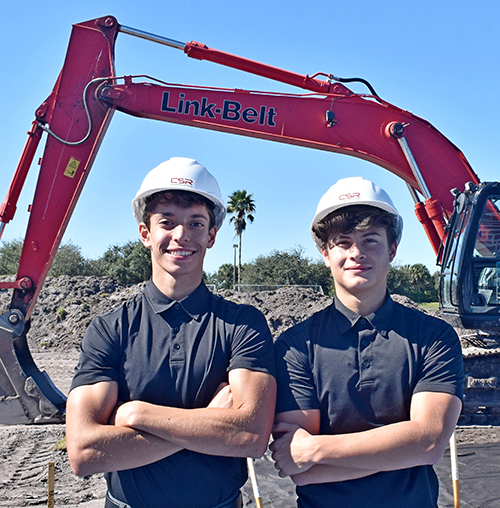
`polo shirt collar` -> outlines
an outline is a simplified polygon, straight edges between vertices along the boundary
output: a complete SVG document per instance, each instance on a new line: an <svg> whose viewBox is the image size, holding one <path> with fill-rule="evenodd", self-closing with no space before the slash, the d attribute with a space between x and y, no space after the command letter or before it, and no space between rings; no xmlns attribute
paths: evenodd
<svg viewBox="0 0 500 508"><path fill-rule="evenodd" d="M203 281L201 283L192 293L180 301L177 301L167 296L159 290L151 280L150 280L146 286L144 293L153 310L157 315L171 308L177 304L181 305L184 311L192 317L197 320L208 310L210 293Z"/></svg>
<svg viewBox="0 0 500 508"><path fill-rule="evenodd" d="M394 309L394 303L390 296L389 292L387 292L383 303L376 311L366 316L362 316L349 309L335 296L334 299L334 308L337 313L337 322L339 330L342 334L348 331L356 325L363 318L367 320L373 328L377 330L381 335L386 336L387 332L387 325L390 321L390 317Z"/></svg>

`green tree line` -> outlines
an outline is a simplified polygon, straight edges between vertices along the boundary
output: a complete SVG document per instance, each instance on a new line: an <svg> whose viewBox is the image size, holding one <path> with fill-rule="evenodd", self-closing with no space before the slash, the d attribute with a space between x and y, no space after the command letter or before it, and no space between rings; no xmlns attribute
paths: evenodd
<svg viewBox="0 0 500 508"><path fill-rule="evenodd" d="M54 259L49 276L69 275L110 276L124 284L135 284L149 279L151 275L151 262L149 250L144 247L140 240L126 242L121 245L112 245L98 259L87 259L82 253L80 247L70 242L61 245ZM334 289L330 271L319 258L315 260L305 257L305 248L298 246L285 251L275 250L266 255L261 255L252 261L241 266L241 284L258 285L321 285L325 294L334 295ZM438 301L438 273L431 274L427 267L422 264L390 266L388 277L388 286L391 293L405 295L417 303ZM22 240L13 240L0 243L0 276L16 275L22 248ZM217 271L204 274L206 283L212 284L218 289L233 289L233 284L235 267L231 264L222 264Z"/></svg>
<svg viewBox="0 0 500 508"><path fill-rule="evenodd" d="M76 276L110 276L124 284L135 284L151 278L151 260L149 250L143 246L140 240L127 242L121 245L111 245L99 259L88 259L83 255L80 247L70 242L63 244L59 247L48 275L56 277L61 275ZM5 241L0 246L0 276L13 275L17 273L23 242L19 240Z"/></svg>
<svg viewBox="0 0 500 508"><path fill-rule="evenodd" d="M299 246L287 251L280 251L276 250L267 255L261 255L251 262L241 265L241 284L256 285L321 285L324 293L333 296L334 292L334 286L330 270L324 264L322 259L313 260L304 256L305 249ZM419 303L438 301L438 288L439 272L432 274L424 264L415 264L413 265L391 265L388 274L388 289L393 294L398 294L406 296ZM234 269L233 264L222 264L217 271L207 274L205 278L207 283L214 284L217 289L233 289Z"/></svg>

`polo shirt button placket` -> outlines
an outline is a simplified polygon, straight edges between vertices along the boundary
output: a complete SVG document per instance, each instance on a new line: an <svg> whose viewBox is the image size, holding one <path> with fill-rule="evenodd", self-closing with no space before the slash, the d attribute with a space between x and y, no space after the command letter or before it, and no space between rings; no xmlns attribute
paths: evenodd
<svg viewBox="0 0 500 508"><path fill-rule="evenodd" d="M172 328L171 341L171 346L172 348L170 361L174 363L183 363L185 359L184 356L184 352L182 349L182 337L180 337L180 342L178 336L181 327L177 326ZM180 304L175 304L178 305Z"/></svg>

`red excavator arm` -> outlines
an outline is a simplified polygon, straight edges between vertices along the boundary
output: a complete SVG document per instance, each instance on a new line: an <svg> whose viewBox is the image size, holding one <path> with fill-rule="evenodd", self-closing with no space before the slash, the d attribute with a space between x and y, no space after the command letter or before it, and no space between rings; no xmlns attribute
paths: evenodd
<svg viewBox="0 0 500 508"><path fill-rule="evenodd" d="M461 152L428 122L381 99L373 93L362 95L354 93L333 77L326 75L304 76L211 49L196 42L184 44L119 25L115 18L109 16L74 25L64 65L52 93L38 109L22 156L5 200L0 207L0 225L2 229L13 217L18 197L42 133L47 131L47 139L16 280L10 283L2 282L0 288L15 288L9 312L1 318L0 328L3 364L8 356L12 366L0 373L0 395L18 399L20 409L9 419L15 422L23 412L28 421L59 421L64 413L64 399L39 372L31 359L26 342L27 324L35 303L114 111L118 110L127 114L340 153L365 159L387 169L406 181L416 202L416 210L436 253L445 234L445 226L454 210L454 198L450 192L452 186L462 190L468 182L478 186L479 180ZM208 60L302 88L302 94L269 93L164 83L145 76L116 76L114 70L114 44L119 31L183 50L189 57ZM26 386L28 380L34 387L30 393Z"/></svg>

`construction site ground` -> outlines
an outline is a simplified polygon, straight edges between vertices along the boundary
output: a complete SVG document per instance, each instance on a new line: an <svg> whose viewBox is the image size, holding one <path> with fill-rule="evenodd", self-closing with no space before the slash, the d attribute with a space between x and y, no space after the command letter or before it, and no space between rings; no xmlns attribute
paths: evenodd
<svg viewBox="0 0 500 508"><path fill-rule="evenodd" d="M56 447L65 434L64 424L45 425L28 425L0 426L0 507L9 508L47 506L48 476L48 462L55 462L54 506L89 508L104 507L105 483L101 474L81 479L73 474L69 466L65 449ZM29 337L30 350L40 370L45 370L60 390L67 395L78 354L78 345L90 320L96 315L106 311L139 292L144 285L125 287L108 278L74 277L62 277L48 280L38 300ZM500 501L500 426L497 419L479 418L467 425L458 425L457 431L461 508L498 508ZM222 293L226 298L254 305L262 310L275 337L284 330L330 304L331 299L310 289L283 288L275 291L248 294L229 291ZM268 453L254 463L264 507L289 508L295 506L294 486L290 480L279 478ZM449 450L444 457L435 467L440 481L439 508L454 507ZM243 490L245 507L255 506L251 485L248 481ZM0 306L6 306L10 300L10 294L0 291ZM415 305L402 297L402 304Z"/></svg>

